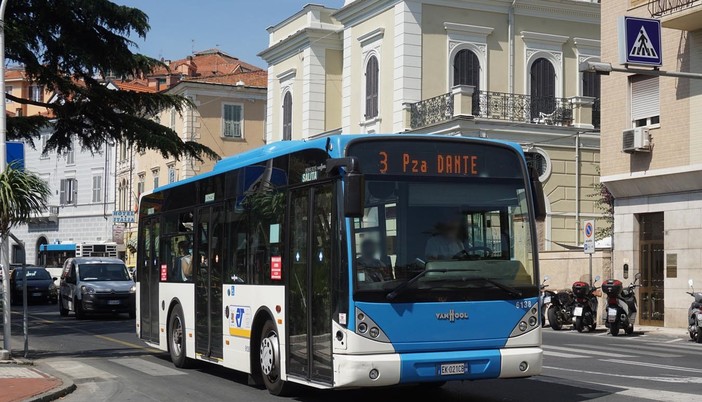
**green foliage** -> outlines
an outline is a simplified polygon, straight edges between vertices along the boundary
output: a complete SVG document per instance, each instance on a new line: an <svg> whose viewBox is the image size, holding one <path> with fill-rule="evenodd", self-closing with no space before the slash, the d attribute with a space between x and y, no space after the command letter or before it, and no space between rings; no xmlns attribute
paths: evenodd
<svg viewBox="0 0 702 402"><path fill-rule="evenodd" d="M166 94L111 90L103 84L107 76L120 78L143 77L162 64L158 60L130 51L134 43L127 38L133 33L143 38L150 28L147 15L135 8L117 5L107 0L10 0L5 15L6 55L8 61L21 65L25 70L29 79L56 94L53 100L38 101L7 95L15 102L48 108L51 116L14 117L7 119L8 138L33 140L43 128L53 132L44 151L56 150L60 152L71 148L72 138L78 138L82 147L96 152L107 142L127 140L139 150L157 149L165 158L189 156L200 160L204 157L218 158L215 152L196 142L182 140L175 131L154 121L152 117L163 110L174 108L180 112L190 103L184 97Z"/></svg>
<svg viewBox="0 0 702 402"><path fill-rule="evenodd" d="M36 174L29 171L18 169L14 166L10 164L0 175L0 232L4 237L8 233L10 229L16 225L27 223L34 214L46 211L48 198L50 195L50 190L48 184Z"/></svg>
<svg viewBox="0 0 702 402"><path fill-rule="evenodd" d="M613 236L614 208L614 196L609 191L605 185L600 182L596 182L593 187L595 191L589 197L595 198L594 204L596 208L601 210L604 216L603 216L602 220L606 225L598 225L595 236L598 239L602 239L608 237ZM597 168L598 177L600 173L599 165Z"/></svg>

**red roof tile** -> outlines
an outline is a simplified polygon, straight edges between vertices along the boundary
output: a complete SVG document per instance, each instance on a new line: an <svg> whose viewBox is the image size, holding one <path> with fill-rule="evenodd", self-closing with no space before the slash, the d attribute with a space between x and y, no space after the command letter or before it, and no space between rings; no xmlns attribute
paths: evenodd
<svg viewBox="0 0 702 402"><path fill-rule="evenodd" d="M248 87L263 88L267 88L267 82L268 80L267 71L260 70L256 71L217 75L213 75L205 77L188 78L183 80L190 82L198 82L214 84L229 85L237 85L237 83L242 82L244 86Z"/></svg>

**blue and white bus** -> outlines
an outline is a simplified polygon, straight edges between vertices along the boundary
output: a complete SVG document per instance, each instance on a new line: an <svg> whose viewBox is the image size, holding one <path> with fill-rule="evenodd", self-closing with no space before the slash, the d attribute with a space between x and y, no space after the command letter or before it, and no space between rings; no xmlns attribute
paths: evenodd
<svg viewBox="0 0 702 402"><path fill-rule="evenodd" d="M521 148L515 144L472 138L425 135L340 135L310 140L278 142L219 161L211 172L160 187L139 200L137 334L146 343L169 353L178 368L200 359L247 373L274 394L285 394L291 382L318 388L370 387L409 383L440 385L447 381L525 377L540 374L542 366L537 252L535 222L544 215L543 193L537 179L530 175Z"/></svg>

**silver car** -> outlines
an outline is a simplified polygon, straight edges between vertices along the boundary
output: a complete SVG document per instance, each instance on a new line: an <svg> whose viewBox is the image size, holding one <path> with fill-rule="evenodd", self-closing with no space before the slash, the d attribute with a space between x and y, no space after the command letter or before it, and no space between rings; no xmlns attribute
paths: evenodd
<svg viewBox="0 0 702 402"><path fill-rule="evenodd" d="M70 258L65 261L60 281L59 298L59 311L61 316L67 316L70 311L74 312L77 319L83 319L88 313L127 313L130 318L135 318L135 296L136 286L130 275L124 262L118 258L96 257L77 257Z"/></svg>

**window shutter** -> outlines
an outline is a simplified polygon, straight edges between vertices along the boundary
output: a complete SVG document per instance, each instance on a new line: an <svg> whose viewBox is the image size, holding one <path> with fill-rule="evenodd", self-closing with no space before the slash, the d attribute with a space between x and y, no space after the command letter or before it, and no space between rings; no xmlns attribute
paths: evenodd
<svg viewBox="0 0 702 402"><path fill-rule="evenodd" d="M72 183L72 204L77 205L77 180L75 179L70 179Z"/></svg>
<svg viewBox="0 0 702 402"><path fill-rule="evenodd" d="M283 102L283 140L292 140L292 96L290 92L287 92L284 97Z"/></svg>
<svg viewBox="0 0 702 402"><path fill-rule="evenodd" d="M233 105L232 108L232 136L239 138L241 137L241 122L242 118L241 113L242 109L241 106Z"/></svg>
<svg viewBox="0 0 702 402"><path fill-rule="evenodd" d="M66 190L67 180L65 179L61 179L60 182L60 205L65 205L67 200L66 199Z"/></svg>
<svg viewBox="0 0 702 402"><path fill-rule="evenodd" d="M367 119L373 118L378 116L378 104L379 78L378 80L379 68L377 58L373 56L367 61L366 72L366 94L365 117Z"/></svg>
<svg viewBox="0 0 702 402"><path fill-rule="evenodd" d="M630 79L631 85L631 105L632 121L660 115L659 77L646 77L644 78L635 76Z"/></svg>

